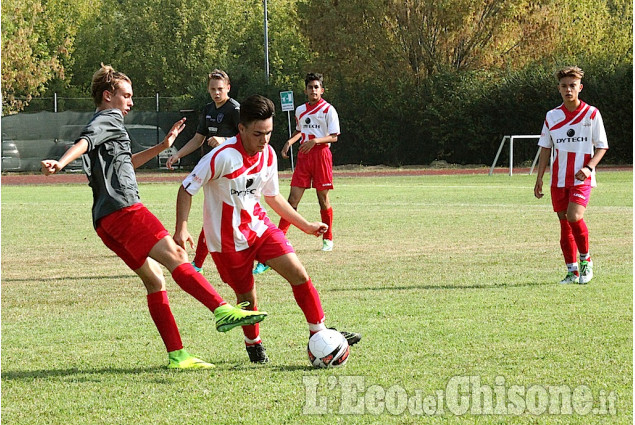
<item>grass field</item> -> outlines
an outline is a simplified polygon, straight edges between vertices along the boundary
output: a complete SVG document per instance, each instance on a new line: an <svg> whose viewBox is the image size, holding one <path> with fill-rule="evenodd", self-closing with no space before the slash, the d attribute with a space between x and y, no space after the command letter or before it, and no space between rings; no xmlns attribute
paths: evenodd
<svg viewBox="0 0 635 425"><path fill-rule="evenodd" d="M161 368L166 362L165 350L147 311L144 289L137 277L103 245L92 229L90 214L92 196L87 185L2 187L2 421L7 424L290 424L345 424L478 423L631 424L633 420L633 172L601 172L587 215L596 277L589 286L556 284L566 274L559 248L559 227L548 197L537 201L533 196L534 176L493 175L338 178L332 196L335 213L335 251L320 253L320 241L293 229L288 234L320 293L330 326L362 332L365 338L353 348L346 367L330 370L313 370L306 359L307 326L287 284L272 271L257 278L261 307L270 314L260 329L272 362L261 367L249 364L239 329L222 335L214 330L212 315L168 278L168 294L187 350L217 365L213 371L175 372ZM173 231L176 184L141 184L143 202ZM319 220L315 194L308 191L299 209L308 219ZM219 280L210 258L203 272L227 299L233 299L231 290ZM190 225L194 234L201 223L201 196L196 198ZM558 398L555 389L571 392ZM280 185L287 194L288 179ZM488 396L495 405L488 411Z"/></svg>

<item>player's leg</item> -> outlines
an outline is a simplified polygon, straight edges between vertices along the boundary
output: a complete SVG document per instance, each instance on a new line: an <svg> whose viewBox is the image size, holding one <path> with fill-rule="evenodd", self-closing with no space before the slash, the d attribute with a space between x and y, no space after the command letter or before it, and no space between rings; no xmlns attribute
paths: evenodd
<svg viewBox="0 0 635 425"><path fill-rule="evenodd" d="M191 295L213 312L216 320L216 327L218 331L225 332L235 327L260 322L268 315L264 312L241 310L240 306L234 307L225 302L222 298L202 274L198 273L188 261L186 251L176 244L170 234L156 243L152 248L149 255L167 268L171 273L176 283L186 292Z"/></svg>
<svg viewBox="0 0 635 425"><path fill-rule="evenodd" d="M213 252L211 256L216 266L221 279L232 288L236 295L238 304L237 305L246 309L256 310L257 306L257 299L254 278L251 272L251 266L255 259L255 247L251 247L243 251L224 253ZM259 323L253 323L242 326L245 340L246 349L251 362L256 363L267 363L269 360L266 354L260 335Z"/></svg>
<svg viewBox="0 0 635 425"><path fill-rule="evenodd" d="M333 251L333 234L332 230L333 222L333 210L331 206L328 194L330 193L328 189L323 190L316 190L318 200L320 207L320 213L322 222L328 225L328 230L324 233L323 238L323 244L322 251Z"/></svg>
<svg viewBox="0 0 635 425"><path fill-rule="evenodd" d="M572 230L567 219L567 212L569 201L569 190L566 188L551 187L551 198L554 212L556 212L559 220L560 228L560 245L567 269L567 275L559 282L563 284L579 283L579 273L577 259L577 247L573 235Z"/></svg>
<svg viewBox="0 0 635 425"><path fill-rule="evenodd" d="M333 212L329 198L329 190L333 190L332 155L330 149L324 148L314 153L312 159L313 160L312 167L313 186L315 187L320 208L321 221L329 226L327 231L323 236L323 251L332 251L333 247L333 234L332 230L333 224Z"/></svg>
<svg viewBox="0 0 635 425"><path fill-rule="evenodd" d="M161 268L158 263L150 258L148 258L141 268L135 270L135 273L142 279L147 291L147 301L150 314L166 347L169 359L168 368L179 369L209 369L214 367L214 365L192 356L184 349L176 323L170 307L169 302L165 288L165 280Z"/></svg>
<svg viewBox="0 0 635 425"><path fill-rule="evenodd" d="M244 335L246 348L249 358L252 363L258 363L263 364L269 362L260 334L259 324L258 323L251 325L247 325L242 327ZM257 298L255 286L250 291L243 293L237 294L237 302L239 305L243 303L248 303L248 309L252 310L256 310L257 306Z"/></svg>
<svg viewBox="0 0 635 425"><path fill-rule="evenodd" d="M196 270L196 271L200 272L203 266L204 262L206 258L209 253L206 242L204 231L204 229L201 229L197 243L195 255L194 259L192 262L192 264Z"/></svg>
<svg viewBox="0 0 635 425"><path fill-rule="evenodd" d="M302 198L306 188L297 186L291 186L289 195L288 200L289 203L296 211ZM285 235L290 227L291 223L283 218L281 218L279 223L278 228L283 231Z"/></svg>
<svg viewBox="0 0 635 425"><path fill-rule="evenodd" d="M584 220L584 213L587 207L576 202L570 202L567 211L567 217L568 223L572 230L572 234L575 240L580 257L579 283L584 284L589 283L593 277L593 263L590 256L589 249L589 235L588 228Z"/></svg>

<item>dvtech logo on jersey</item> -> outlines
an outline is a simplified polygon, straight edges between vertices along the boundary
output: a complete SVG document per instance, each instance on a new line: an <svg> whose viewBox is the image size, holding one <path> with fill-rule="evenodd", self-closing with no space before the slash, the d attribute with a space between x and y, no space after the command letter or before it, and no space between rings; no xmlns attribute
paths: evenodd
<svg viewBox="0 0 635 425"><path fill-rule="evenodd" d="M254 178L250 178L246 180L246 185L245 190L237 190L232 188L230 191L231 195L241 197L249 195L255 195L256 191L256 189L249 189L254 183Z"/></svg>

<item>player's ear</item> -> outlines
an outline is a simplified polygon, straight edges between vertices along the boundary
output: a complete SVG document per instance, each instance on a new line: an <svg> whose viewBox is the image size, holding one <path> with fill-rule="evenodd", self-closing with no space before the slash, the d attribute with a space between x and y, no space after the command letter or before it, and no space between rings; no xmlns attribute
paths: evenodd
<svg viewBox="0 0 635 425"><path fill-rule="evenodd" d="M580 83L580 90L581 92L583 88L583 84L581 83Z"/></svg>

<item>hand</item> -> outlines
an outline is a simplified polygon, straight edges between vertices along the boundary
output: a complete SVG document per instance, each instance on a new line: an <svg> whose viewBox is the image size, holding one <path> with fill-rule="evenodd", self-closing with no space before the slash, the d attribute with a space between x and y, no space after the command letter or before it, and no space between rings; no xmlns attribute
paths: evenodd
<svg viewBox="0 0 635 425"><path fill-rule="evenodd" d="M163 141L164 149L170 148L173 144L175 140L185 127L186 118L185 117L175 123L170 130Z"/></svg>
<svg viewBox="0 0 635 425"><path fill-rule="evenodd" d="M585 167L584 167L578 171L575 175L575 178L580 181L584 181L585 180L591 175L591 171L589 170Z"/></svg>
<svg viewBox="0 0 635 425"><path fill-rule="evenodd" d="M542 192L543 181L541 179L537 179L534 189L534 193L535 197L539 199L543 197L544 195Z"/></svg>
<svg viewBox="0 0 635 425"><path fill-rule="evenodd" d="M62 168L57 160L44 160L42 161L41 162L41 170L44 175L49 175L54 174L61 170Z"/></svg>
<svg viewBox="0 0 635 425"><path fill-rule="evenodd" d="M309 223L309 227L303 231L308 234L311 234L317 237L318 237L324 234L328 229L328 225L324 223L320 222L312 222L314 223Z"/></svg>
<svg viewBox="0 0 635 425"><path fill-rule="evenodd" d="M289 158L288 153L290 146L290 145L287 141L283 146L282 151L281 149L281 154L284 159L288 159Z"/></svg>
<svg viewBox="0 0 635 425"><path fill-rule="evenodd" d="M194 243L193 239L191 235L187 230L183 229L184 230L178 230L178 228L175 232L173 239L177 245L184 249L186 249L186 245L185 247L186 242L189 242L190 248L194 249Z"/></svg>
<svg viewBox="0 0 635 425"><path fill-rule="evenodd" d="M316 144L317 143L313 140L306 140L299 148L299 152L305 153L305 154L309 152Z"/></svg>
<svg viewBox="0 0 635 425"><path fill-rule="evenodd" d="M166 166L169 170L174 170L173 165L178 162L180 158L178 155L179 154L175 154L171 156L167 159Z"/></svg>
<svg viewBox="0 0 635 425"><path fill-rule="evenodd" d="M216 136L213 136L207 139L207 143L210 147L214 148L218 146L224 142L225 140L225 138Z"/></svg>

